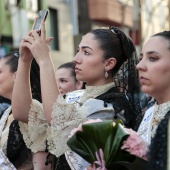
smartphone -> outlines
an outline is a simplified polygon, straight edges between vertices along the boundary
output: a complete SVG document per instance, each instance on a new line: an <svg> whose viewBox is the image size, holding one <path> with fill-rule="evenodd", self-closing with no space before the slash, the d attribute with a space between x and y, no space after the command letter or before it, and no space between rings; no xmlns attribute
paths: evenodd
<svg viewBox="0 0 170 170"><path fill-rule="evenodd" d="M48 15L49 11L48 9L43 9L45 10L42 10L38 12L38 16L36 22L34 23L33 30L38 30L39 36L41 33L41 22L42 20L45 21Z"/></svg>

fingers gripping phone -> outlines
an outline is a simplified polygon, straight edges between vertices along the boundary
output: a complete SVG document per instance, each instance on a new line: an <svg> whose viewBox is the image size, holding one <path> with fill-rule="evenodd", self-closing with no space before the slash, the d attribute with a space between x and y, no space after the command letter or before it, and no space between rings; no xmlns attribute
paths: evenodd
<svg viewBox="0 0 170 170"><path fill-rule="evenodd" d="M44 9L46 10L42 10L38 12L38 16L36 22L34 23L33 30L38 30L39 36L41 33L41 22L42 20L45 21L47 17L49 12L48 9Z"/></svg>

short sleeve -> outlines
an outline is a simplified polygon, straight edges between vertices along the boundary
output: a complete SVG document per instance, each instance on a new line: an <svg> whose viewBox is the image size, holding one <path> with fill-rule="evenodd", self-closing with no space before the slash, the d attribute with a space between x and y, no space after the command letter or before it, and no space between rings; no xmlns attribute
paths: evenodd
<svg viewBox="0 0 170 170"><path fill-rule="evenodd" d="M28 148L30 148L34 153L40 151L45 151L46 145L47 134L47 130L49 127L49 125L47 123L43 109L43 107L41 103L36 100L32 100L32 102L30 108L28 124L27 123L19 122L21 132L22 132L24 140Z"/></svg>

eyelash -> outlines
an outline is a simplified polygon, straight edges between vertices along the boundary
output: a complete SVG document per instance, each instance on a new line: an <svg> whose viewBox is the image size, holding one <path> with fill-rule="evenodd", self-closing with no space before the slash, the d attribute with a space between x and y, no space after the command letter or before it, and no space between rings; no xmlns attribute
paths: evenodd
<svg viewBox="0 0 170 170"><path fill-rule="evenodd" d="M148 57L151 62L158 60L158 58L156 57L150 56ZM139 58L139 62L144 58L141 58L143 57Z"/></svg>
<svg viewBox="0 0 170 170"><path fill-rule="evenodd" d="M152 62L157 60L157 57L150 56L149 58L150 62L151 60Z"/></svg>
<svg viewBox="0 0 170 170"><path fill-rule="evenodd" d="M89 55L89 51L88 53L85 49L84 52L84 54L87 55ZM81 50L77 49L77 53Z"/></svg>
<svg viewBox="0 0 170 170"><path fill-rule="evenodd" d="M64 83L68 82L65 80L61 80L62 84L64 81Z"/></svg>
<svg viewBox="0 0 170 170"><path fill-rule="evenodd" d="M86 50L84 51L85 55L89 55L89 51L88 53Z"/></svg>

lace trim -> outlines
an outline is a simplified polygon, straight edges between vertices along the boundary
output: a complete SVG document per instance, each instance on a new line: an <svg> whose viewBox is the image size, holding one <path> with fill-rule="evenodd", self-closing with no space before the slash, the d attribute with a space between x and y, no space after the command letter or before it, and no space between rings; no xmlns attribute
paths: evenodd
<svg viewBox="0 0 170 170"><path fill-rule="evenodd" d="M151 170L169 170L168 163L169 165L169 156L168 151L169 147L169 142L170 142L168 138L169 138L170 134L169 135L170 127L170 111L168 111L165 115L163 119L159 124L154 138L153 139L149 148L149 152L148 156L149 158L148 165L148 169Z"/></svg>
<svg viewBox="0 0 170 170"><path fill-rule="evenodd" d="M165 116L165 115L170 109L170 101L167 102L159 105L156 104L155 107L153 120L152 127L152 138L155 136L158 125Z"/></svg>
<svg viewBox="0 0 170 170"><path fill-rule="evenodd" d="M115 83L113 82L105 85L95 86L86 86L86 88L83 96L81 97L80 102L83 103L86 101L87 101L87 99L91 98L95 98L100 95L104 93L113 87L115 87Z"/></svg>
<svg viewBox="0 0 170 170"><path fill-rule="evenodd" d="M11 163L16 167L18 167L24 163L28 158L31 153L31 151L27 148L23 139L23 136L20 131L19 127L18 122L17 120L13 120L10 125L9 130L8 138L7 143L7 149L6 147L7 152L6 154Z"/></svg>
<svg viewBox="0 0 170 170"><path fill-rule="evenodd" d="M34 153L40 151L45 151L46 145L45 147L45 142L47 138L47 128L49 127L47 123L43 109L42 104L36 100L33 100L30 106L29 119L29 120L28 124L20 122L19 123L21 132L22 132L24 140L28 148L30 148Z"/></svg>

